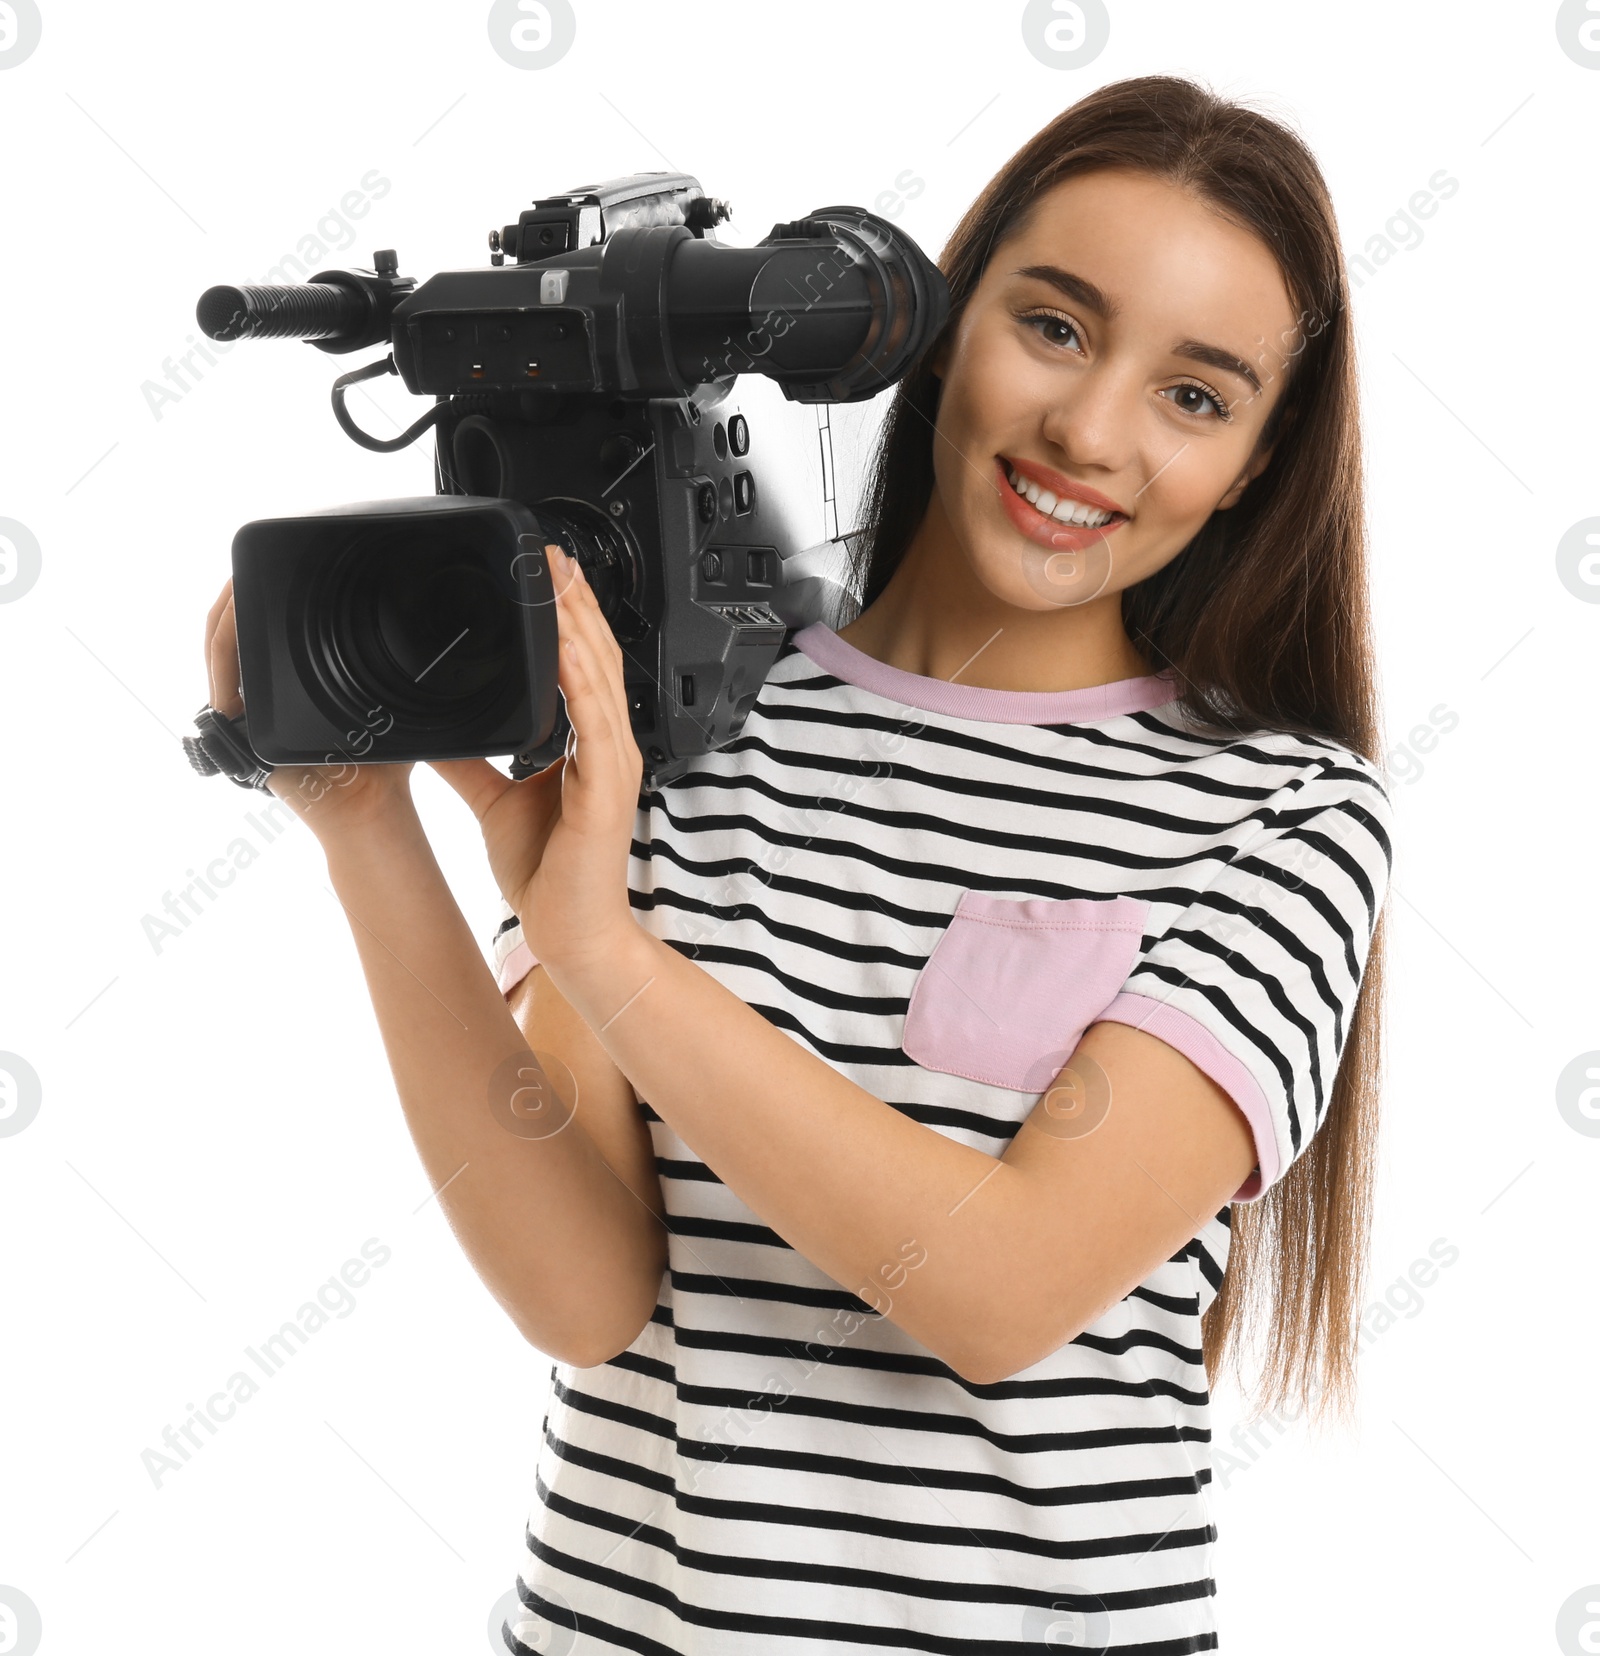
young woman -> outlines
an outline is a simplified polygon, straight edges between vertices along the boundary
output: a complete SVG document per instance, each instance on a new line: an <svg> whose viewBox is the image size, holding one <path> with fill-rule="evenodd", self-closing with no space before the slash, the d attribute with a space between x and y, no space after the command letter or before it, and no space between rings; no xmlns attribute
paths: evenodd
<svg viewBox="0 0 1600 1656"><path fill-rule="evenodd" d="M321 841L352 926L412 1134L463 1248L522 1333L556 1361L508 1649L698 1653L1024 1650L1032 1644L1159 1655L1214 1649L1208 1389L1249 1308L1269 1312L1262 1403L1348 1407L1375 1127L1377 925L1391 860L1369 641L1352 334L1338 236L1324 181L1304 145L1281 125L1176 78L1115 83L1065 111L1003 166L945 248L950 323L893 397L869 494L858 619L791 635L737 741L643 795L615 643L580 572L557 554L562 684L575 734L564 762L515 784L485 760L437 765L476 813L506 906L492 978L421 832L403 765L271 777ZM207 625L214 706L238 678L227 592Z"/></svg>

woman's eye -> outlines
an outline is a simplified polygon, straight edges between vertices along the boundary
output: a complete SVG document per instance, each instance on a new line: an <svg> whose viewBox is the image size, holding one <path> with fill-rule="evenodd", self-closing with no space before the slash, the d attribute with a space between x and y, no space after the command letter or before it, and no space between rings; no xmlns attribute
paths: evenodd
<svg viewBox="0 0 1600 1656"><path fill-rule="evenodd" d="M1057 345L1081 347L1081 336L1075 324L1060 315L1047 312L1027 314L1021 318L1024 326L1035 329L1046 342Z"/></svg>
<svg viewBox="0 0 1600 1656"><path fill-rule="evenodd" d="M1225 420L1231 419L1231 413L1220 397L1199 385L1190 383L1185 383L1162 390L1161 395L1173 394L1173 400L1185 413L1203 414L1207 403L1215 412L1216 417Z"/></svg>
<svg viewBox="0 0 1600 1656"><path fill-rule="evenodd" d="M1233 420L1232 412L1221 396L1199 383L1185 382L1165 389L1159 394L1170 399L1186 414L1227 422ZM1023 326L1033 330L1049 344L1081 352L1084 345L1083 337L1077 325L1065 316L1049 311L1022 314L1019 319Z"/></svg>

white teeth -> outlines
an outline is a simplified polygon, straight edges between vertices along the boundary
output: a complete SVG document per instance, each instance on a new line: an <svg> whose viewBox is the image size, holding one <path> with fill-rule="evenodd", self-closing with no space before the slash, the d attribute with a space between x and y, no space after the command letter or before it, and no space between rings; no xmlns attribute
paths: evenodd
<svg viewBox="0 0 1600 1656"><path fill-rule="evenodd" d="M1058 499L1053 493L1023 476L1013 468L1008 468L1008 477L1013 488L1045 515L1050 516L1062 523L1080 526L1100 526L1110 521L1113 514L1067 498Z"/></svg>

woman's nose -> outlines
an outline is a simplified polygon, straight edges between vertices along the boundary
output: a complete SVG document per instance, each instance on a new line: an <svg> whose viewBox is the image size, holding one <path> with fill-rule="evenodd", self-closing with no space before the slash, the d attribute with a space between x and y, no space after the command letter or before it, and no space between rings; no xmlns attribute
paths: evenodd
<svg viewBox="0 0 1600 1656"><path fill-rule="evenodd" d="M1091 367L1077 377L1071 389L1050 403L1041 426L1045 437L1065 459L1063 469L1090 468L1114 475L1130 467L1137 449L1138 391L1114 372Z"/></svg>

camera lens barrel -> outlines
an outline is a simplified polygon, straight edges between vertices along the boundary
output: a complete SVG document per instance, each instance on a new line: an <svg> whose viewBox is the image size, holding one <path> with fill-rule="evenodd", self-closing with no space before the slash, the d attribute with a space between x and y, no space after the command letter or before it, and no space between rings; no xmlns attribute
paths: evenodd
<svg viewBox="0 0 1600 1656"><path fill-rule="evenodd" d="M579 564L605 618L621 642L635 641L644 635L645 623L642 613L644 574L637 552L628 535L588 502L577 498L548 497L539 501L537 508L541 521L552 527L552 538Z"/></svg>
<svg viewBox="0 0 1600 1656"><path fill-rule="evenodd" d="M677 370L687 382L756 371L778 382L792 401L858 401L878 394L899 379L947 321L949 292L941 272L916 245L884 219L858 208L839 206L818 209L804 220L777 225L764 241L743 250L686 238L672 249L655 330L670 338L670 352ZM644 327L635 307L635 330Z"/></svg>

